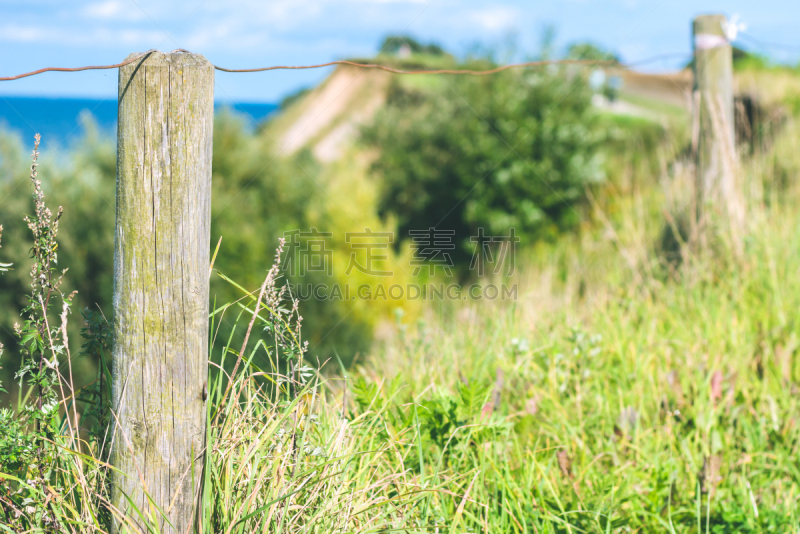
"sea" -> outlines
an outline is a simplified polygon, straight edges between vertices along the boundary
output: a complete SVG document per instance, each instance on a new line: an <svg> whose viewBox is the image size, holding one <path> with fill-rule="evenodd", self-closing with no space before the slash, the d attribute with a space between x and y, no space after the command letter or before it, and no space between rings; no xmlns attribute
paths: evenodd
<svg viewBox="0 0 800 534"><path fill-rule="evenodd" d="M87 118L95 124L99 135L116 138L117 110L117 100L77 98L61 98L10 96L0 96L0 132L8 132L20 136L26 146L32 145L35 133L41 133L43 147L49 147L68 149L80 143L86 131L86 122ZM269 103L225 102L215 102L215 111L226 109L244 117L244 124L251 128L255 128L277 110L278 105Z"/></svg>

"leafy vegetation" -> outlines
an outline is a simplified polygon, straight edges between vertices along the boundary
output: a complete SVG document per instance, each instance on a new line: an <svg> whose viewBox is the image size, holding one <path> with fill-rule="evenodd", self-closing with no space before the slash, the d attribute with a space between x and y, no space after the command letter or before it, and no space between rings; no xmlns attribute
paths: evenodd
<svg viewBox="0 0 800 534"><path fill-rule="evenodd" d="M665 228L675 229L692 205L693 171L685 160L688 135L644 118L591 113L581 82L560 72L517 79L526 90L516 95L512 78L455 82L465 100L447 96L447 84L394 87L388 108L364 137L378 149L375 169L389 184L378 198L399 225L422 226L441 217L463 232L518 223L536 243L522 252L524 261L511 281L520 285L518 302L463 301L397 318L379 343L364 342L371 357L321 374L313 365L317 347L299 327L299 313L337 322L349 317L333 303L285 299L279 285L294 280L273 264L275 243L285 230L306 225L343 225L326 203L356 194L351 181L328 197L315 193L331 175L306 152L274 161L267 138L249 134L230 115L216 123L214 232L224 235L214 273L211 366L236 373L214 372L210 384L201 532L478 532L485 533L672 532L676 533L797 532L800 493L798 403L800 333L794 311L800 306L799 147L794 115L786 116L772 143L744 153L736 174L748 197L748 224L741 254L723 245L693 246L677 230L668 251L659 243ZM80 241L84 234L109 249L113 215L102 207L103 192L113 188L113 149L99 142L76 156L81 172L48 170L54 198L66 205L63 217L48 211L37 175L29 179L35 196L23 199L6 182L0 271L4 314L24 316L1 363L16 372L14 353L23 355L21 385L0 413L0 529L15 532L104 532L114 518L133 532L135 520L157 533L161 512L155 509L119 511L109 506L104 441L108 418L110 328L102 313L84 309L82 353L98 364L82 386L71 378L80 363L68 319L73 286L106 294L80 254L96 253L100 273L110 258ZM557 122L525 96L528 91L555 105L557 90L576 91ZM18 150L1 143L3 171L17 179L25 166ZM521 147L513 159L465 102ZM269 266L274 286L259 313L253 291ZM456 199L437 185L439 178L468 198L449 215L440 209ZM542 218L528 219L524 198L535 199ZM27 248L33 256L33 279L18 260ZM33 212L29 225L13 226L22 212ZM559 206L539 179L563 195ZM475 167L485 171L486 187L475 181ZM509 108L481 94L494 92ZM241 340L254 318L249 344ZM528 145L522 126L538 141ZM398 132L387 132L393 118Z"/></svg>
<svg viewBox="0 0 800 534"><path fill-rule="evenodd" d="M390 90L387 105L363 135L365 142L380 150L373 169L381 179L379 213L396 217L399 235L407 235L411 229L438 228L453 230L458 247L453 253L454 262L463 265L469 261L474 245L468 240L483 228L487 235L505 235L513 227L527 244L539 239L553 239L579 222L581 217L575 208L582 201L584 185L601 182L605 178L600 144L602 137L595 115L590 108L589 89L583 78L563 72L532 71L527 73L507 72L489 77L462 77L451 79L428 91L407 89L396 82Z"/></svg>
<svg viewBox="0 0 800 534"><path fill-rule="evenodd" d="M387 35L384 39L379 48L380 53L386 54L397 55L402 49L407 48L409 53L424 55L439 56L445 55L444 49L440 46L434 43L423 44L409 35Z"/></svg>
<svg viewBox="0 0 800 534"><path fill-rule="evenodd" d="M794 391L800 375L795 356L798 345L792 311L800 305L800 287L791 273L800 260L799 218L790 201L756 213L744 258L697 255L669 278L648 275L661 260L646 249L633 267L616 253L647 240L647 224L594 254L569 245L564 251L572 268L565 285L550 286L529 282L518 305L503 308L486 303L467 303L450 316L430 316L416 325L395 324L395 337L366 364L336 377L318 376L298 359L293 374L277 375L255 363L257 353L276 357L270 319L259 319L250 348L241 353L230 335L211 349L225 358L243 355L241 370L233 380L231 403L220 403L228 383L220 374L211 386L210 441L203 509L208 533L222 530L303 532L310 528L328 532L407 530L486 532L652 531L697 532L788 532L797 524L798 481L794 460L799 440ZM102 469L95 444L80 444L70 432L68 412L56 410L45 437L5 414L4 454L14 453L16 471L4 464L4 522L14 528L93 531L103 528ZM225 316L235 315L234 331L250 321L254 296L232 285L244 300L215 309L212 328ZM576 275L601 264L609 266L580 298ZM552 280L560 262L550 258L520 280ZM89 334L88 351L107 346L100 336ZM657 205L664 199L655 193L632 204ZM30 476L32 464L47 466L39 480ZM141 511L141 519L155 520L158 511ZM30 382L28 399L36 399L36 384Z"/></svg>
<svg viewBox="0 0 800 534"><path fill-rule="evenodd" d="M321 172L318 164L306 153L292 160L278 156L270 139L251 132L240 116L222 112L215 121L213 175L212 250L224 235L216 261L217 266L246 287L257 287L273 259L274 245L289 230L330 227L331 222L321 216L328 198L319 185ZM112 322L113 257L116 156L112 140L100 138L92 121L85 122L85 139L72 154L47 153L42 161L43 178L54 204L66 206L70 216L61 221L59 259L69 269L63 276L65 286L76 290L75 303L77 309L100 313ZM4 225L5 255L17 265L0 278L0 341L10 349L0 378L13 393L16 386L13 377L21 362L12 326L27 303L26 293L30 283L24 263L32 244L28 228L21 216L32 207L23 149L18 138L5 134L0 136L0 218ZM331 347L337 347L341 356L349 361L355 353L367 350L371 338L370 327L357 313L323 339L319 354L332 355ZM309 340L319 340L350 311L340 303L309 301L304 310ZM81 386L95 379L99 362L96 355L76 360L76 381ZM238 297L229 284L214 279L211 292L221 303ZM292 279L293 283L311 283L316 273L298 274ZM80 339L81 324L75 320L69 327L70 338ZM225 324L222 331L227 334L232 325Z"/></svg>
<svg viewBox="0 0 800 534"><path fill-rule="evenodd" d="M619 59L618 55L604 49L600 46L590 42L577 42L570 45L567 50L567 57L571 59L598 61L611 61L619 63Z"/></svg>

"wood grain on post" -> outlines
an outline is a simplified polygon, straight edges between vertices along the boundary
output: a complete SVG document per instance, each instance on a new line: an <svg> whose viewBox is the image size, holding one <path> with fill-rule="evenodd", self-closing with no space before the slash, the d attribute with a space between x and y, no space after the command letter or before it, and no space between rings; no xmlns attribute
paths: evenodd
<svg viewBox="0 0 800 534"><path fill-rule="evenodd" d="M114 299L115 317L115 341L113 359L113 385L111 463L121 474L112 474L112 503L140 525L144 522L130 504L127 497L164 532L187 532L192 528L201 475L206 432L205 383L207 379L210 215L214 68L204 57L193 53L154 53L119 69L119 90Z"/></svg>
<svg viewBox="0 0 800 534"><path fill-rule="evenodd" d="M730 217L737 216L734 168L735 149L734 142L734 111L732 57L732 48L726 36L725 28L727 21L723 15L700 15L693 21L695 114L697 134L696 188L698 220L703 220L707 210L715 205L727 211Z"/></svg>

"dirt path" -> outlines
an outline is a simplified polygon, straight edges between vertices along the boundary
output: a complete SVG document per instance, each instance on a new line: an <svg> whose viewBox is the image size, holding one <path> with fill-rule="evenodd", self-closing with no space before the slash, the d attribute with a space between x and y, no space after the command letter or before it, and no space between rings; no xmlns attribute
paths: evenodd
<svg viewBox="0 0 800 534"><path fill-rule="evenodd" d="M353 67L339 67L322 85L307 95L301 104L304 108L297 120L294 121L281 138L281 144L285 151L292 153L309 144L321 135L324 135L313 147L316 156L323 161L331 161L337 158L345 145L357 132L357 126L370 119L383 102L385 97L385 86L388 79L383 73L365 72Z"/></svg>

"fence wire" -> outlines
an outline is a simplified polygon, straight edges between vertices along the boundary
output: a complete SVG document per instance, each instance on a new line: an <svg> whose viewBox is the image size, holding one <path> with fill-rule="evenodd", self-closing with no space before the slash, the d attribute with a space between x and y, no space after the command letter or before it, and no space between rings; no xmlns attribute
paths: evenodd
<svg viewBox="0 0 800 534"><path fill-rule="evenodd" d="M540 60L509 64L487 69L433 69L405 70L374 63L363 63L347 60L338 60L319 64L290 66L284 65L239 69L233 69L214 65L215 69L223 72L236 73L249 73L279 70L298 70L322 68L337 65L346 65L368 69L377 69L396 74L437 74L460 75L489 75L513 69L560 65L604 66L608 67L631 68L663 60L688 57L684 53L653 56L644 60L631 63L622 63L615 60L590 60L574 59ZM48 67L12 76L0 77L0 81L11 81L49 72L76 72L92 70L102 70L118 68L145 59L157 50L152 49L115 64L74 67ZM172 52L190 53L186 50L178 49Z"/></svg>

